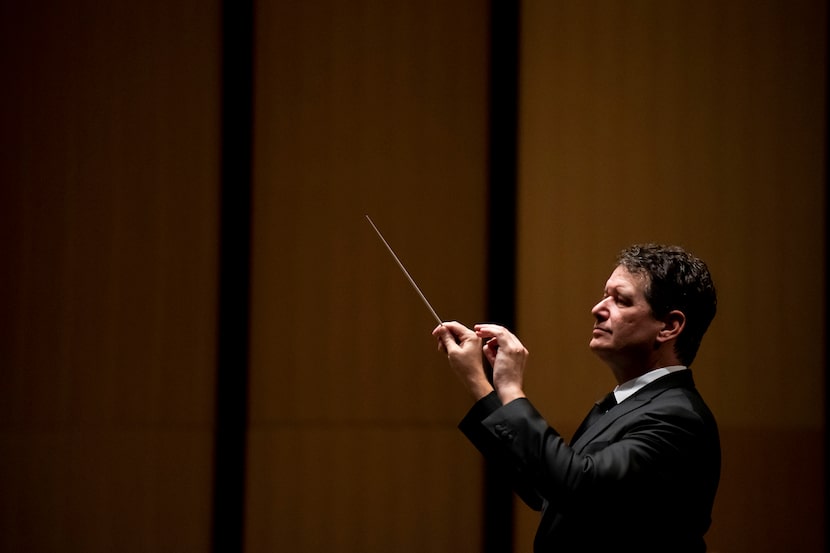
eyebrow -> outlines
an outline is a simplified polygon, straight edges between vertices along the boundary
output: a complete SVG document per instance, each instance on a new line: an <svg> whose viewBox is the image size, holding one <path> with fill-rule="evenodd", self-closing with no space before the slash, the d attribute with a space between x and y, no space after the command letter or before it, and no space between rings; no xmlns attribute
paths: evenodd
<svg viewBox="0 0 830 553"><path fill-rule="evenodd" d="M625 282L623 283L618 283L610 285L606 285L603 291L603 296L608 297L614 294L632 299L637 295L637 289L629 284L630 283Z"/></svg>
<svg viewBox="0 0 830 553"><path fill-rule="evenodd" d="M615 284L608 284L604 287L604 291L606 294L613 290L618 292L622 289L624 291L631 288L624 283L617 283Z"/></svg>

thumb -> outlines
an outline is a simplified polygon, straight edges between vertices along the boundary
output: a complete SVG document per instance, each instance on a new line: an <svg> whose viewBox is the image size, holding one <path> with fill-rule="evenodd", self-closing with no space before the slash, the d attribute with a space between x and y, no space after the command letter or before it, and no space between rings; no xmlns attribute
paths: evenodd
<svg viewBox="0 0 830 553"><path fill-rule="evenodd" d="M483 349L484 354L491 366L494 365L495 361L498 351L498 344L496 340L491 338L484 344Z"/></svg>
<svg viewBox="0 0 830 553"><path fill-rule="evenodd" d="M432 333L438 339L439 349L447 352L449 347L456 345L456 341L452 333L448 327L442 324L434 329Z"/></svg>

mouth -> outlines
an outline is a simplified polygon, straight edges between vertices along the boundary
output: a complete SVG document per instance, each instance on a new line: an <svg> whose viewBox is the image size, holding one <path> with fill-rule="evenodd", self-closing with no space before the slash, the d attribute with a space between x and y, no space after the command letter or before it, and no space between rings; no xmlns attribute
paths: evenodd
<svg viewBox="0 0 830 553"><path fill-rule="evenodd" d="M597 326L595 326L594 325L592 334L595 336L603 334L611 334L610 330Z"/></svg>

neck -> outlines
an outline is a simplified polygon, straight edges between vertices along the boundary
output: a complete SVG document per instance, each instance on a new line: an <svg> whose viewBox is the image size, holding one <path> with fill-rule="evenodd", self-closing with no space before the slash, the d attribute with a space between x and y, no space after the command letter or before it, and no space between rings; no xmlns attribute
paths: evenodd
<svg viewBox="0 0 830 553"><path fill-rule="evenodd" d="M618 384L622 384L658 368L666 367L681 364L675 355L660 355L661 350L655 350L654 355L650 355L644 358L633 360L624 360L604 359L611 370Z"/></svg>

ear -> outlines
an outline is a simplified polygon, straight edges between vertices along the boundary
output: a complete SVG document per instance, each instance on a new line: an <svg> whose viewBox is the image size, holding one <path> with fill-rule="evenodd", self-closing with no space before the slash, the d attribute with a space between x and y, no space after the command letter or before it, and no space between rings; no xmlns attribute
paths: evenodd
<svg viewBox="0 0 830 553"><path fill-rule="evenodd" d="M669 312L666 316L662 318L663 328L659 331L656 339L658 343L664 343L675 339L678 337L685 327L685 315L682 311L674 310Z"/></svg>

